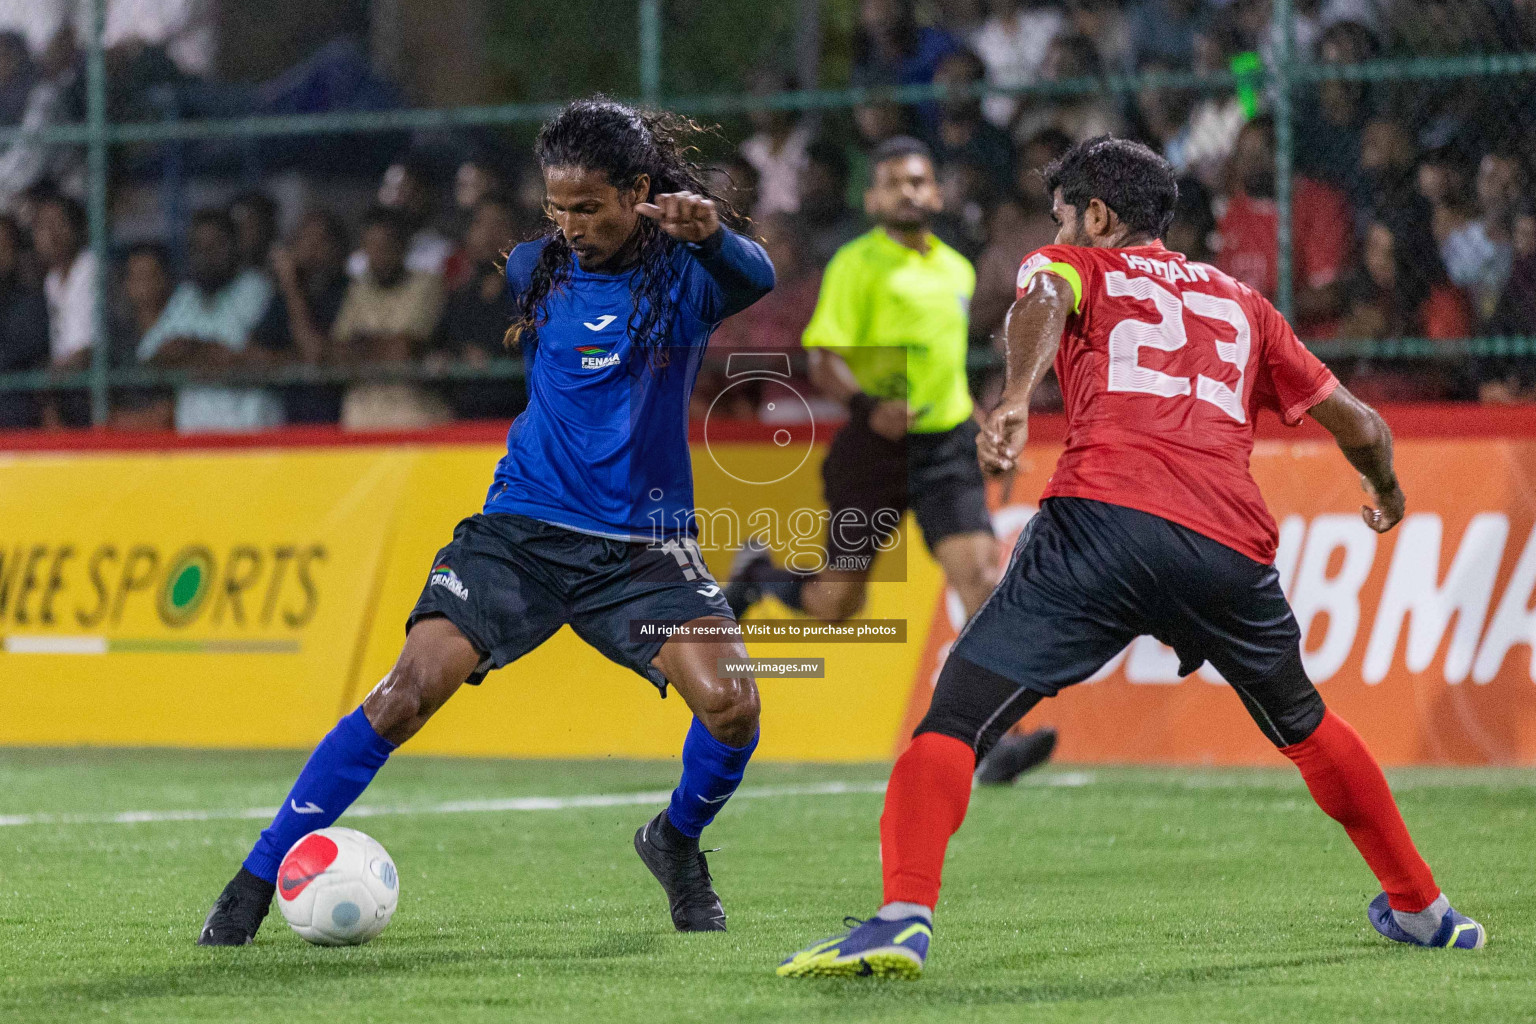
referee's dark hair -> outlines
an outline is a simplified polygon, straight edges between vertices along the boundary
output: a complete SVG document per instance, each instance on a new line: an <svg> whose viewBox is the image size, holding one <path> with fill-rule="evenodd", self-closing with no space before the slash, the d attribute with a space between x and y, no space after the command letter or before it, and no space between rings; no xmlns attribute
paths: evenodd
<svg viewBox="0 0 1536 1024"><path fill-rule="evenodd" d="M1162 239L1173 219L1178 195L1178 185L1172 168L1166 160L1141 143L1105 135L1080 142L1043 169L1047 191L1052 194L1060 188L1063 201L1082 214L1091 199L1098 198L1132 230Z"/></svg>
<svg viewBox="0 0 1536 1024"><path fill-rule="evenodd" d="M919 139L909 136L894 136L883 141L873 151L870 163L871 168L891 160L904 158L910 156L920 156L932 162L933 158L930 147Z"/></svg>

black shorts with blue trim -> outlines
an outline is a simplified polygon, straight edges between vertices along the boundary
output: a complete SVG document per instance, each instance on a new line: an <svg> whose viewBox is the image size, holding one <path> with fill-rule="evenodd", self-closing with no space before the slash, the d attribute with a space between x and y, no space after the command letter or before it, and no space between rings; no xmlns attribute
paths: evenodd
<svg viewBox="0 0 1536 1024"><path fill-rule="evenodd" d="M680 538L657 545L591 535L515 514L493 513L472 515L456 525L451 542L438 552L424 588L406 623L407 632L421 619L441 615L454 624L482 657L467 683L478 684L491 669L503 667L535 649L564 625L611 660L642 675L666 695L667 680L651 663L665 642L665 635L639 637L630 624L641 620L683 622L705 617L735 618L691 538Z"/></svg>
<svg viewBox="0 0 1536 1024"><path fill-rule="evenodd" d="M1148 634L1176 650L1180 675L1188 675L1207 661L1234 687L1260 726L1278 743L1290 734L1289 721L1300 715L1304 726L1322 708L1301 661L1301 632L1280 586L1277 571L1191 529L1149 513L1083 498L1047 498L1021 535L999 586L963 631L949 653L1045 698L1091 676L1139 635ZM980 717L992 727L983 707L961 717ZM961 694L943 696L969 704Z"/></svg>

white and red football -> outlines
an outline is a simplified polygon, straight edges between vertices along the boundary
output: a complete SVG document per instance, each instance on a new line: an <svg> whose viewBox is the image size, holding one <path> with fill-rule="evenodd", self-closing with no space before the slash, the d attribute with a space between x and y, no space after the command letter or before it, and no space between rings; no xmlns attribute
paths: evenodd
<svg viewBox="0 0 1536 1024"><path fill-rule="evenodd" d="M303 939L318 945L354 945L364 943L378 935L386 927L398 903L399 887L397 868L383 846L368 835L349 828L331 827L309 833L292 846L280 864L277 881L278 906L289 924Z"/></svg>

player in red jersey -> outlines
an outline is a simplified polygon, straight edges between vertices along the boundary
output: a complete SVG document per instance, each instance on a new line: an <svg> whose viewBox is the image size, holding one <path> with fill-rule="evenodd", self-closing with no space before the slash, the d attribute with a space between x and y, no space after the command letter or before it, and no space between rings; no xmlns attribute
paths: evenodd
<svg viewBox="0 0 1536 1024"><path fill-rule="evenodd" d="M1295 764L1320 808L1340 822L1383 887L1367 918L1387 938L1418 945L1478 948L1486 938L1482 926L1452 909L1413 844L1376 760L1350 726L1327 709L1301 664L1301 635L1272 566L1277 529L1248 470L1255 416L1268 408L1292 426L1309 414L1332 433L1372 499L1361 511L1370 528L1385 533L1402 518L1406 502L1393 472L1391 434L1381 417L1346 391L1262 296L1222 273L1161 246L1178 194L1171 167L1143 145L1106 137L1080 143L1044 171L1059 229L1057 240L1025 260L1006 327L1008 362L1005 392L978 440L982 469L996 476L1013 472L1025 443L1030 394L1054 360L1069 420L1066 446L1037 513L1020 537L1002 582L957 639L941 672L929 711L892 771L880 827L885 902L876 917L783 961L780 975L917 975L927 954L945 849L966 815L975 761L1036 703L1093 674L1138 635L1151 634L1177 651L1182 675L1209 661L1232 686L1260 729Z"/></svg>

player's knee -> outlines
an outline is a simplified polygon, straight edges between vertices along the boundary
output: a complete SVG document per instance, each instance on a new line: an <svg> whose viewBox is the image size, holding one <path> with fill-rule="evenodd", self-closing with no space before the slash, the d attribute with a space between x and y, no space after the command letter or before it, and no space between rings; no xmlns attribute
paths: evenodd
<svg viewBox="0 0 1536 1024"><path fill-rule="evenodd" d="M1299 694L1285 707L1280 711L1276 719L1282 741L1279 746L1287 746L1302 742L1313 734L1321 723L1326 712L1326 706L1318 690L1309 681L1305 692Z"/></svg>
<svg viewBox="0 0 1536 1024"><path fill-rule="evenodd" d="M1235 687L1251 717L1273 744L1279 747L1294 745L1310 737L1320 724L1326 712L1326 704L1298 662L1262 682Z"/></svg>
<svg viewBox="0 0 1536 1024"><path fill-rule="evenodd" d="M820 587L815 600L806 599L807 610L817 617L831 621L841 621L853 618L862 610L865 599L865 589L862 585L842 583L825 584Z"/></svg>
<svg viewBox="0 0 1536 1024"><path fill-rule="evenodd" d="M414 735L441 704L441 670L427 659L403 655L390 672L370 693L363 704L365 714L376 732L393 743L400 744Z"/></svg>
<svg viewBox="0 0 1536 1024"><path fill-rule="evenodd" d="M750 679L720 679L704 696L694 712L713 737L728 746L741 747L749 745L759 729L760 700L755 685Z"/></svg>

